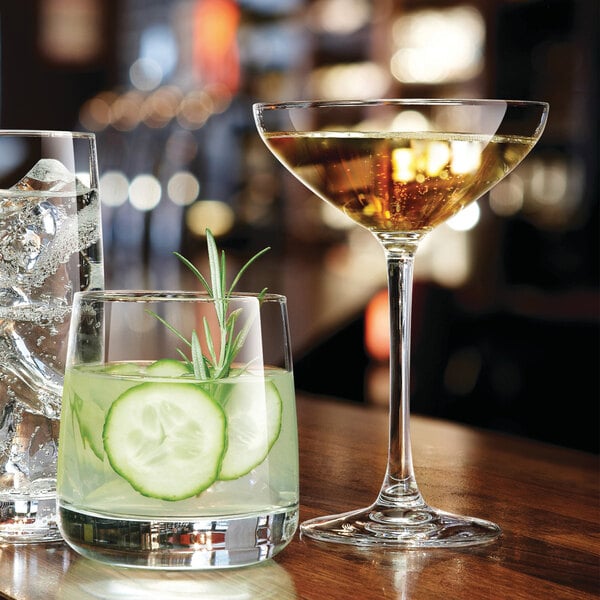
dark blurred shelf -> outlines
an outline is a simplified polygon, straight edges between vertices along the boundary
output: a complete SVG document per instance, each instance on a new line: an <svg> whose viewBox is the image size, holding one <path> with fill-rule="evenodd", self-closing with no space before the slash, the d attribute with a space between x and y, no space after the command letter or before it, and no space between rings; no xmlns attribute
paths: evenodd
<svg viewBox="0 0 600 600"><path fill-rule="evenodd" d="M595 452L599 449L600 345L600 324L598 317L596 293L588 292L554 295L540 292L520 292L510 295L511 307L501 310L467 311L457 303L451 291L429 286L426 292L419 294L423 304L417 307L412 356L412 410L416 413L444 418L494 430L509 432L560 445ZM370 359L365 350L363 313L335 332L297 359L295 373L298 390L340 397L355 402L387 406L388 366Z"/></svg>

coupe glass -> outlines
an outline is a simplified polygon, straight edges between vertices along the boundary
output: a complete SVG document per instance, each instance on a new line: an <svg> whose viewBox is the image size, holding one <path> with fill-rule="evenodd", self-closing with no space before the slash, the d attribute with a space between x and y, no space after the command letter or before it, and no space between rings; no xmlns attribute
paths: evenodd
<svg viewBox="0 0 600 600"><path fill-rule="evenodd" d="M301 532L312 539L364 546L417 547L447 547L471 545L493 541L502 531L496 524L481 519L451 514L427 505L418 488L412 465L409 423L410 328L413 261L419 243L429 231L487 192L521 162L543 133L549 107L546 103L501 100L407 99L391 100L318 102L297 102L254 105L254 118L263 141L280 162L312 191L372 232L382 245L387 261L391 339L390 348L389 453L386 473L378 497L372 505L359 510L313 519L301 524Z"/></svg>

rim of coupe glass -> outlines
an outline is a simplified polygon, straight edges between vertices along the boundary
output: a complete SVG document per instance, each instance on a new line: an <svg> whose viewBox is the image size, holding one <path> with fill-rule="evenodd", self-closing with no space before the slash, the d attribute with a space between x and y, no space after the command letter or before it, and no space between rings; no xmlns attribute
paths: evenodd
<svg viewBox="0 0 600 600"><path fill-rule="evenodd" d="M391 98L387 99L345 100L306 100L270 103L266 102L254 103L255 108L274 110L280 110L290 108L344 107L387 105L445 105L449 106L472 105L488 105L501 104L513 106L538 106L541 108L546 108L550 105L546 102L534 100L500 99L487 98L483 99L439 98L430 99L422 98Z"/></svg>
<svg viewBox="0 0 600 600"><path fill-rule="evenodd" d="M214 302L219 300L212 297L205 291L173 290L159 290L155 291L139 290L90 290L75 293L75 298L80 298L84 300L91 301L130 302L160 302L165 301L188 302L193 301ZM223 301L231 300L258 299L268 302L279 302L286 301L286 297L282 294L270 293L261 294L250 292L233 292L226 298L220 299Z"/></svg>
<svg viewBox="0 0 600 600"><path fill-rule="evenodd" d="M15 137L45 137L91 139L95 138L95 134L91 132L76 131L58 130L16 129L0 129L0 137L6 137L10 136Z"/></svg>

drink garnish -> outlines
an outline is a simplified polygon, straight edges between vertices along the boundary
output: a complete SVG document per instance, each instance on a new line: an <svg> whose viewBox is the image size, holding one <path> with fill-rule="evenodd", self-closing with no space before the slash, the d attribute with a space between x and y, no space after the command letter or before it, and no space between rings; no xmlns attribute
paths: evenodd
<svg viewBox="0 0 600 600"><path fill-rule="evenodd" d="M279 392L273 383L257 378L255 380L233 385L227 396L226 401L222 404L227 423L227 446L218 476L218 480L233 480L245 475L264 461L280 434L282 425L283 404Z"/></svg>
<svg viewBox="0 0 600 600"><path fill-rule="evenodd" d="M252 324L252 318L236 332L236 325L242 309L229 310L235 288L246 269L270 248L263 249L246 262L228 287L226 281L226 260L224 251L219 254L213 234L208 229L206 233L210 272L210 281L187 259L179 254L175 254L200 281L215 308L219 339L218 351L207 317L203 317L201 332L193 330L189 338L152 310L146 310L191 349L191 361L180 348L181 361L164 357L140 369L135 375L128 370L116 376L150 379L122 392L111 405L105 418L102 436L103 449L113 470L142 495L161 500L178 501L200 494L218 480L225 481L237 479L247 474L263 462L280 435L282 424L283 404L277 387L262 376L241 376L249 366L231 369L235 358L243 345ZM79 424L83 443L91 445L90 439L82 437L87 430ZM260 303L266 292L266 287L256 297ZM203 354L200 335L207 351Z"/></svg>
<svg viewBox="0 0 600 600"><path fill-rule="evenodd" d="M211 231L207 228L206 235L210 274L210 283L194 264L179 253L174 254L198 279L214 304L219 327L220 343L218 352L206 317L203 317L203 329L202 333L208 354L203 353L198 332L193 330L189 339L182 333L153 311L148 311L191 349L191 362L180 348L178 352L189 365L196 379L205 380L221 379L229 376L234 359L243 345L251 325L251 320L236 334L235 326L242 309L228 311L230 301L236 286L244 273L251 264L271 248L266 247L254 255L244 264L228 288L226 277L226 258L224 250L219 254L215 239ZM257 297L260 302L268 289L264 287Z"/></svg>
<svg viewBox="0 0 600 600"><path fill-rule="evenodd" d="M127 390L112 404L107 414L103 430L103 445L112 469L129 482L133 488L145 496L168 501L178 501L198 494L211 486L218 476L226 445L226 434L227 426L224 412L220 405L197 385L190 383L143 383Z"/></svg>

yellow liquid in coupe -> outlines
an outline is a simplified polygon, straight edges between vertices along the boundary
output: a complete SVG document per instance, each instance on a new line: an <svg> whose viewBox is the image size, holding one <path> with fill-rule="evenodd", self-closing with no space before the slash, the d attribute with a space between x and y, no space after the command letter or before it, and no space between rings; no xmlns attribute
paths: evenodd
<svg viewBox="0 0 600 600"><path fill-rule="evenodd" d="M331 203L364 227L377 232L418 232L432 229L452 216L465 206L485 193L519 163L535 144L535 139L526 137L469 135L452 133L373 133L328 131L324 132L279 132L265 134L265 143L287 168L317 195Z"/></svg>

